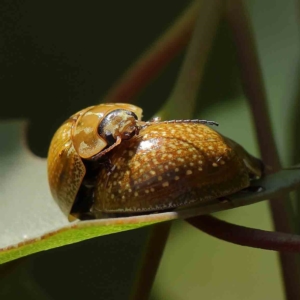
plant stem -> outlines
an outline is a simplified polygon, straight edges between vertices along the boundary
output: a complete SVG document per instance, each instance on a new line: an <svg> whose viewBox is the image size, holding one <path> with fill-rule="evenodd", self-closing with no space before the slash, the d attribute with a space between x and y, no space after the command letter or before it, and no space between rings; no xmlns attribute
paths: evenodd
<svg viewBox="0 0 300 300"><path fill-rule="evenodd" d="M159 114L164 119L184 119L191 118L194 112L195 105L197 94L204 71L205 66L211 47L213 41L216 34L219 22L224 11L224 1L220 0L215 0L213 1L202 1L198 17L192 37L191 41L188 47L186 55L174 88L168 100Z"/></svg>
<svg viewBox="0 0 300 300"><path fill-rule="evenodd" d="M171 61L188 42L195 24L198 14L200 1L194 1L164 34L154 43L152 47L137 60L133 65L117 82L110 90L104 98L103 102L132 102L133 98ZM142 261L140 270L137 273L135 288L133 290L132 299L148 299L150 294L153 283L170 229L171 222L155 225L151 230L149 240L147 244L144 257Z"/></svg>
<svg viewBox="0 0 300 300"><path fill-rule="evenodd" d="M170 230L171 226L171 222L165 222L160 224L154 225L150 235L148 243L147 242L145 253L141 263L141 267L138 273L142 276L138 276L135 285L134 293L131 298L131 300L144 300L148 299L151 291L152 285L154 281L164 249Z"/></svg>
<svg viewBox="0 0 300 300"><path fill-rule="evenodd" d="M256 131L262 157L265 164L273 168L273 171L280 169L280 161L272 131L267 105L267 101L257 52L252 31L245 7L242 0L228 0L227 19L231 27L236 46L238 59L240 66L240 70L244 91L249 101L249 103L255 123ZM298 259L296 255L280 253L280 258L284 281L287 299L300 299L300 276ZM276 198L269 201L275 228L276 231L287 232L287 233L294 232L293 220L291 203L288 199Z"/></svg>
<svg viewBox="0 0 300 300"><path fill-rule="evenodd" d="M166 105L159 115L163 117L169 116L173 118L178 117L180 112L180 118L190 118L193 113L195 101L200 81L203 73L204 67L221 15L223 4L223 0L217 0L213 2L202 1L201 6L199 10L197 20L189 46L173 92ZM166 223L154 228L146 252L138 281L133 298L134 299L148 299L154 279L168 234L170 227L170 223ZM145 60L145 66L150 66L149 61ZM145 73L147 73L144 68L139 68ZM131 77L131 81L135 80ZM183 99L182 95L186 95ZM182 111L180 107L184 108ZM198 1L197 6L198 9Z"/></svg>
<svg viewBox="0 0 300 300"><path fill-rule="evenodd" d="M194 28L198 13L200 4L200 0L195 0L190 5L165 33L162 34L153 44L128 70L111 88L103 99L104 102L132 102L132 99L174 58L187 44Z"/></svg>
<svg viewBox="0 0 300 300"><path fill-rule="evenodd" d="M268 231L241 226L229 223L218 219L212 216L206 215L187 219L190 224L204 232L217 238L236 244L244 246L253 247L262 249L286 252L300 252L300 236L292 234Z"/></svg>

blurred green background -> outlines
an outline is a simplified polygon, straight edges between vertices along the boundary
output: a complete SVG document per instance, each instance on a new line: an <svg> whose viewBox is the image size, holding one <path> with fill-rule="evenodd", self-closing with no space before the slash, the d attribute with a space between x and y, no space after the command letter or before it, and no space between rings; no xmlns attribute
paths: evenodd
<svg viewBox="0 0 300 300"><path fill-rule="evenodd" d="M32 1L28 2L8 1L0 2L0 94L1 104L0 117L4 119L29 118L28 140L31 151L45 158L51 137L55 130L68 116L84 107L98 102L112 84L123 72L181 12L190 1L143 2L134 0L114 2ZM173 226L154 285L151 300L178 299L284 299L281 276L276 253L233 245L215 239L193 228L183 221L175 221ZM0 267L0 295L2 299L56 299L79 299L83 297L90 299L127 299L148 229L137 230L100 238L33 255L12 266L6 274ZM247 0L247 4L256 39L268 97L273 128L284 166L291 164L294 157L295 138L292 126L299 115L299 9L297 1ZM210 119L220 122L219 131L243 145L251 153L259 156L251 117L240 84L234 49L227 26L223 21L211 53L200 91L197 117ZM176 78L183 55L182 53L139 97L136 103L144 108L144 118L148 119L155 114L169 94ZM220 218L239 224L262 229L273 229L267 202L217 214Z"/></svg>

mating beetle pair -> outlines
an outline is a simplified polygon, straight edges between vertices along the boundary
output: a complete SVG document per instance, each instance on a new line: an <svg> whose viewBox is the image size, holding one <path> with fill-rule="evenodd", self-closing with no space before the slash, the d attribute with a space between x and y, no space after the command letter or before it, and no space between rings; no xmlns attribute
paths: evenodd
<svg viewBox="0 0 300 300"><path fill-rule="evenodd" d="M93 217L98 217L104 213L108 215L123 214L134 214L167 210L211 200L231 194L249 186L251 178L261 176L262 170L261 162L246 152L240 145L218 133L206 125L215 124L214 122L198 120L185 120L163 121L157 119L147 122L141 121L142 109L130 104L114 103L116 104L102 104L84 109L70 117L56 132L51 143L48 156L48 174L50 187L53 197L67 217L71 215L81 218L86 214Z"/></svg>

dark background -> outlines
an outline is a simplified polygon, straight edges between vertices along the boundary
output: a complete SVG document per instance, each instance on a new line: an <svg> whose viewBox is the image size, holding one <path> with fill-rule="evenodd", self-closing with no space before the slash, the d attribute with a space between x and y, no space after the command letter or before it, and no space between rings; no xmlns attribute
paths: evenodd
<svg viewBox="0 0 300 300"><path fill-rule="evenodd" d="M168 3L155 1L87 1L27 1L5 0L0 2L0 119L22 118L30 121L27 134L29 147L35 154L46 157L49 143L54 132L68 116L85 107L99 103L101 98L116 80L177 16L185 6L188 1L177 1ZM129 295L144 245L150 228L136 230L108 236L40 253L0 266L0 299L127 299ZM175 78L180 61L180 57L156 83L156 90L148 89L142 100L145 118L150 118L166 98ZM148 105L147 99L152 99Z"/></svg>
<svg viewBox="0 0 300 300"><path fill-rule="evenodd" d="M0 118L4 120L20 118L30 120L27 135L30 149L36 154L45 157L53 133L68 116L83 108L100 102L102 97L119 77L139 56L172 22L182 11L190 1L98 1L29 1L1 0L0 8ZM144 228L136 230L102 237L32 255L26 258L0 266L0 299L102 299L127 299L142 253L149 229ZM214 104L231 99L228 105L229 111L232 104L237 102L236 96L241 93L235 61L235 53L226 24L222 23L212 50L202 84L199 97L198 111L204 112L204 108L212 108ZM164 102L172 89L183 57L182 52L138 98L136 103L143 108L145 120L151 118ZM213 276L213 268L201 268L209 260L214 260L209 256L214 250L198 253L199 249L204 249L205 242L197 231L196 242L193 235L193 249L183 253L183 258L175 267L180 268L176 272L169 268L168 274L160 277L167 278L178 272L178 278L188 278L189 271L184 271L194 254L198 256L201 266L197 268L194 285L190 281L186 286L187 291L192 286L201 286L199 272L207 281L207 286ZM166 252L171 259L188 241L178 241L173 235L169 242L177 247ZM270 11L269 6L261 12L267 24L275 24L263 15ZM176 282L169 282L170 290L177 287ZM273 83L274 91L279 84L275 77ZM255 214L253 221L256 225L259 214ZM240 128L247 144L248 137ZM251 262L252 252L245 259ZM183 231L181 236L188 237L187 231ZM221 281L225 282L229 276L224 275ZM275 48L266 51L271 56ZM233 259L239 259L230 249ZM254 270L261 270L253 268L253 279L257 276ZM201 246L195 247L199 237ZM232 273L233 278L243 277ZM221 255L226 247L218 250ZM6 142L0 141L1 148ZM244 291L241 285L241 296ZM244 251L241 256L244 260Z"/></svg>

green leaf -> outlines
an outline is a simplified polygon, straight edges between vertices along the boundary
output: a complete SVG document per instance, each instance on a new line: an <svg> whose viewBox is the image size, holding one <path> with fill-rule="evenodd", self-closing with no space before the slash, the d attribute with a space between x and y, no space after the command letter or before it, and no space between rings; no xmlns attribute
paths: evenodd
<svg viewBox="0 0 300 300"><path fill-rule="evenodd" d="M208 203L183 209L176 212L169 212L130 217L105 219L89 221L77 221L70 223L57 207L50 194L47 179L46 160L33 156L22 143L22 133L25 123L21 122L0 123L0 139L5 142L6 147L0 148L0 163L1 167L0 190L0 264L37 252L78 242L95 237L134 229L164 221L168 221L180 218L186 218L247 205L270 198L272 196L291 191L300 185L300 168L296 167L283 170L253 182L253 186L263 187L261 192L250 190L242 191L230 196L227 201L214 200Z"/></svg>
<svg viewBox="0 0 300 300"><path fill-rule="evenodd" d="M164 216L158 217L154 215L149 218L136 217L116 219L77 222L71 225L63 227L58 230L47 233L39 237L25 241L15 245L0 249L0 264L34 253L45 250L70 244L82 241L88 239L104 235L140 228L140 227L149 225L166 220L173 219L172 214L165 214Z"/></svg>

